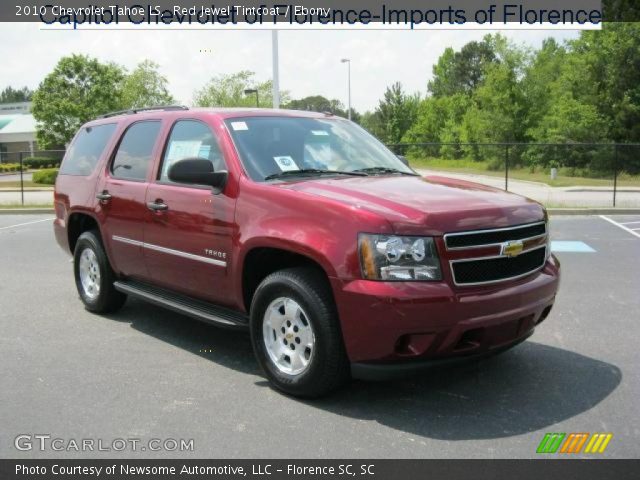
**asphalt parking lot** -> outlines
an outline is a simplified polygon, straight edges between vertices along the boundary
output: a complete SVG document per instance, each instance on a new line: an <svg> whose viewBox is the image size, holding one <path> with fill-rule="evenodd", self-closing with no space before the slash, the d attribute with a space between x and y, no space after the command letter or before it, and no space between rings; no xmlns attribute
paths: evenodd
<svg viewBox="0 0 640 480"><path fill-rule="evenodd" d="M274 392L261 377L246 333L221 330L132 299L119 313L104 317L86 313L77 297L69 258L54 241L49 215L0 215L0 426L0 458L147 458L160 456L191 458L534 458L536 448L546 432L610 432L614 436L602 458L640 457L638 405L640 394L640 216L608 216L624 228L601 217L552 217L551 229L553 241L582 243L555 243L563 270L562 286L553 312L528 341L500 356L469 365L431 372L415 379L385 383L356 382L331 397L313 401L299 401ZM80 439L155 438L193 439L193 452L133 452L17 451L13 441L19 434L46 434L65 439Z"/></svg>

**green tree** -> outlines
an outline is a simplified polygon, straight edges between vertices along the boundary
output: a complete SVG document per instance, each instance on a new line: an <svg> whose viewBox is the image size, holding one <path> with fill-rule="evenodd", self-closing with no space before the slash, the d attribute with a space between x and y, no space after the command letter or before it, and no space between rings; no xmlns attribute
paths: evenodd
<svg viewBox="0 0 640 480"><path fill-rule="evenodd" d="M330 100L323 96L319 95L315 95L311 96L308 96L301 99L294 99L287 103L284 108L290 109L320 112L329 112L337 114L346 112L342 103L337 99Z"/></svg>
<svg viewBox="0 0 640 480"><path fill-rule="evenodd" d="M583 82L595 86L595 90L588 99L584 97L584 101L597 105L599 113L609 121L609 139L619 142L640 142L640 23L605 23L601 31L583 31L577 40L570 43L575 55L580 57L586 66Z"/></svg>
<svg viewBox="0 0 640 480"><path fill-rule="evenodd" d="M463 46L461 50L456 52L451 48L447 48L433 68L433 78L428 84L429 92L435 97L446 96L461 93L471 93L483 82L487 65L496 61L496 56L494 50L494 37L488 35L480 42L470 42Z"/></svg>
<svg viewBox="0 0 640 480"><path fill-rule="evenodd" d="M381 141L385 141L382 137L383 129L380 117L375 111L366 111L360 116L360 120L359 122L362 127L369 132L380 139Z"/></svg>
<svg viewBox="0 0 640 480"><path fill-rule="evenodd" d="M428 97L420 102L415 122L405 134L402 140L403 143L460 143L462 134L462 119L471 105L471 98L465 94L459 93L454 95L441 97ZM462 149L454 145L443 145L430 147L419 147L408 153L420 156L426 154L434 156L459 157Z"/></svg>
<svg viewBox="0 0 640 480"><path fill-rule="evenodd" d="M418 113L415 121L411 127L404 136L403 141L408 142L459 142L461 133L460 130L463 118L466 112L471 106L471 100L469 96L462 94L451 95L453 96L441 97L429 97L421 101L418 109Z"/></svg>
<svg viewBox="0 0 640 480"><path fill-rule="evenodd" d="M123 68L113 63L101 63L96 59L81 55L71 55L60 60L52 72L46 76L34 94L32 112L37 122L37 140L42 149L67 144L81 125L85 122L107 112L120 109L122 102L121 84L124 77Z"/></svg>
<svg viewBox="0 0 640 480"><path fill-rule="evenodd" d="M593 73L584 55L572 50L568 51L555 45L553 41L546 41L529 68L523 84L524 94L530 106L527 121L527 138L535 142L563 143L594 142L603 140L608 137L609 124L599 111L596 98L598 94L598 84L592 77Z"/></svg>
<svg viewBox="0 0 640 480"><path fill-rule="evenodd" d="M528 105L524 96L521 83L530 57L528 50L508 42L506 38L500 35L485 37L492 45L496 61L485 66L483 83L477 87L473 93L471 106L464 115L460 137L463 142L480 143L519 142L525 141L525 127L528 110ZM476 159L494 158L496 168L502 165L502 149L481 148L471 144L462 149Z"/></svg>
<svg viewBox="0 0 640 480"><path fill-rule="evenodd" d="M396 82L386 89L383 99L380 102L374 113L363 120L363 125L382 140L387 143L399 143L405 134L413 124L417 116L420 99L418 94L409 95L404 92L400 82Z"/></svg>
<svg viewBox="0 0 640 480"><path fill-rule="evenodd" d="M348 112L342 102L336 99L327 99L326 97L319 95L315 95L293 100L282 106L283 108L318 112L330 112L336 115L346 118L348 117ZM352 120L359 123L361 115L352 108L351 113Z"/></svg>
<svg viewBox="0 0 640 480"><path fill-rule="evenodd" d="M247 70L231 74L224 74L213 77L203 88L197 91L194 96L194 105L202 107L256 107L256 101L255 94L247 95L243 92L247 89L257 89L261 107L271 107L273 102L272 91L272 81L256 82L254 78L255 73ZM288 91L280 92L281 102L283 104L287 103L289 99Z"/></svg>
<svg viewBox="0 0 640 480"><path fill-rule="evenodd" d="M13 103L30 101L32 97L33 93L28 87L24 87L20 89L15 89L9 86L0 91L0 103Z"/></svg>
<svg viewBox="0 0 640 480"><path fill-rule="evenodd" d="M525 128L527 141L535 138L534 130L539 126L542 120L548 113L554 102L557 82L563 73L568 55L565 47L557 43L555 39L550 38L543 40L542 47L533 56L531 61L525 69L522 85L523 95L528 105L528 114L525 120L526 124Z"/></svg>
<svg viewBox="0 0 640 480"><path fill-rule="evenodd" d="M139 64L133 71L124 77L122 84L122 109L149 107L163 105L170 105L175 103L175 99L169 92L167 86L167 79L158 71L159 65L153 61L145 60Z"/></svg>

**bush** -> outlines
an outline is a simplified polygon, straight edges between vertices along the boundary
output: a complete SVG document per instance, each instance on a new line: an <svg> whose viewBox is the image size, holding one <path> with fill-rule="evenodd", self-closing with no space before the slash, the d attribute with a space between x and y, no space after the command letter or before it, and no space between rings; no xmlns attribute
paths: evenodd
<svg viewBox="0 0 640 480"><path fill-rule="evenodd" d="M23 159L23 165L29 168L33 169L52 168L60 166L61 160L53 158L45 157L41 157L36 156L32 157L27 157Z"/></svg>
<svg viewBox="0 0 640 480"><path fill-rule="evenodd" d="M54 184L58 174L58 169L43 169L33 173L32 179L33 183L52 185Z"/></svg>
<svg viewBox="0 0 640 480"><path fill-rule="evenodd" d="M20 164L18 163L0 163L0 173L17 172L20 170Z"/></svg>

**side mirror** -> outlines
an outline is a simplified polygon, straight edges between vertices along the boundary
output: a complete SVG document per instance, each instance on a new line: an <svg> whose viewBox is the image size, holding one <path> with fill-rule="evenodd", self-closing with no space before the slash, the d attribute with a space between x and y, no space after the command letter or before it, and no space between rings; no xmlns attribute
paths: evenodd
<svg viewBox="0 0 640 480"><path fill-rule="evenodd" d="M409 164L408 160L405 156L401 155L396 155L399 160L404 164L408 166L409 166Z"/></svg>
<svg viewBox="0 0 640 480"><path fill-rule="evenodd" d="M168 174L170 180L177 183L211 186L215 194L220 193L224 187L228 178L228 172L224 171L214 172L213 166L211 161L199 158L189 158L178 161L170 167Z"/></svg>

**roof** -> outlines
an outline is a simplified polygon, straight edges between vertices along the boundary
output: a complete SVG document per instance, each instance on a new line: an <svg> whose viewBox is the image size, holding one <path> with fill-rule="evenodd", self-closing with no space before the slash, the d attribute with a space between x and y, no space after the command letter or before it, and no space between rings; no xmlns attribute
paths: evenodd
<svg viewBox="0 0 640 480"><path fill-rule="evenodd" d="M214 116L223 119L236 118L254 116L271 116L292 117L315 118L340 118L331 114L297 110L256 108L187 108L189 109L147 110L142 110L135 112L115 112L114 114L87 122L84 126L98 125L126 119L145 120L164 118L205 118L208 116Z"/></svg>
<svg viewBox="0 0 640 480"><path fill-rule="evenodd" d="M8 124L13 120L13 117L12 116L4 115L2 116L0 116L0 130Z"/></svg>
<svg viewBox="0 0 640 480"><path fill-rule="evenodd" d="M20 115L0 115L0 135L22 133L34 133L36 130L36 122L32 114L22 114Z"/></svg>
<svg viewBox="0 0 640 480"><path fill-rule="evenodd" d="M216 114L224 118L229 118L249 116L285 116L296 117L319 118L333 117L335 115L328 113L323 113L301 110L278 109L258 108L192 108L191 111L199 112L212 113Z"/></svg>

